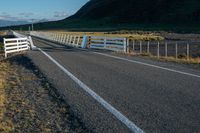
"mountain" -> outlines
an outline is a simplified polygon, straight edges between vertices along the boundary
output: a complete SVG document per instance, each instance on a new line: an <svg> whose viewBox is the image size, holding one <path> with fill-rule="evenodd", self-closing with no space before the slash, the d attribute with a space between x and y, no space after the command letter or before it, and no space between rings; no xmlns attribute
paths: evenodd
<svg viewBox="0 0 200 133"><path fill-rule="evenodd" d="M99 20L108 20L109 22L116 23L161 23L182 24L187 24L196 23L200 24L200 0L90 0L87 4L82 7L76 14L66 19L66 20L73 19Z"/></svg>
<svg viewBox="0 0 200 133"><path fill-rule="evenodd" d="M30 22L24 21L12 21L4 20L0 20L0 27L11 26L22 25L27 24Z"/></svg>

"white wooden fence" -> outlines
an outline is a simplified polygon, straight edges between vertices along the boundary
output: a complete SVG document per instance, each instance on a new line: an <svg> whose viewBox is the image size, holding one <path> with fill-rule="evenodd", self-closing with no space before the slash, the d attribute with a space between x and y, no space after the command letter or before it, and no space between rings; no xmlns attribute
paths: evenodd
<svg viewBox="0 0 200 133"><path fill-rule="evenodd" d="M30 49L29 45L29 41L27 37L23 38L14 38L8 39L4 38L4 48L5 56L7 59L7 54L17 52L28 50Z"/></svg>
<svg viewBox="0 0 200 133"><path fill-rule="evenodd" d="M56 42L67 45L75 47L81 47L82 45L83 40L83 36L71 35L61 34L55 33L39 32L31 32L30 35L40 38L45 39Z"/></svg>
<svg viewBox="0 0 200 133"><path fill-rule="evenodd" d="M56 42L67 45L75 47L86 48L86 47L88 48L103 49L115 51L121 51L126 52L127 50L127 39L125 38L103 37L92 36L88 36L70 35L58 33L40 32L31 32L30 35L40 38L45 39Z"/></svg>
<svg viewBox="0 0 200 133"><path fill-rule="evenodd" d="M101 37L91 36L90 41L90 48L101 49L105 49L115 51L122 51L126 52L126 38L117 38L111 37L113 38L109 37L110 38L106 37Z"/></svg>

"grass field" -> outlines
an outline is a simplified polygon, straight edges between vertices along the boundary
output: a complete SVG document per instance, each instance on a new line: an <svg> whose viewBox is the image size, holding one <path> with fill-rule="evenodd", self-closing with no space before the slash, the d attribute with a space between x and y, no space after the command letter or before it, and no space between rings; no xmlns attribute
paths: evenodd
<svg viewBox="0 0 200 133"><path fill-rule="evenodd" d="M74 35L81 36L85 35L92 36L102 36L111 37L126 38L130 38L136 40L163 40L164 38L160 36L156 35L152 33L145 33L147 34L143 33L139 34L140 33L131 33L127 31L121 31L115 32L117 31L113 32L112 31L110 32L73 32L69 31L57 30L53 30L51 31L47 31L49 32L63 34Z"/></svg>

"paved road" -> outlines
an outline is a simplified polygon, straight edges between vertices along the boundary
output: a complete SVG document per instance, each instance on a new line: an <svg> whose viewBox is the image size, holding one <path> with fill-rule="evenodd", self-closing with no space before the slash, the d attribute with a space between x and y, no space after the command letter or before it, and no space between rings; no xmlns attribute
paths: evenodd
<svg viewBox="0 0 200 133"><path fill-rule="evenodd" d="M79 49L71 48L51 42L35 38L34 39L34 44L48 54L67 70L70 72L111 105L125 116L137 126L145 132L171 133L175 132L186 133L195 133L200 132L200 76L200 70L190 68L180 65L149 60L136 57L122 57L126 59L107 57L114 54L107 52L103 52L104 55L96 53L93 51L84 51ZM42 53L37 50L35 51L31 51L28 55L33 61L44 73L48 78L58 89L60 93L71 106L72 110L86 125L92 132L130 132L130 129L100 104L80 87L56 65Z"/></svg>

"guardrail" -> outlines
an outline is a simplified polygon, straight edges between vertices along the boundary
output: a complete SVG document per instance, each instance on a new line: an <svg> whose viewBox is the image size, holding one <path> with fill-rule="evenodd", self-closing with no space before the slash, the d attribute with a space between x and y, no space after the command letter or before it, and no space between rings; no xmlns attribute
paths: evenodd
<svg viewBox="0 0 200 133"><path fill-rule="evenodd" d="M56 42L70 46L84 48L104 49L108 50L117 51L121 51L126 52L127 50L127 39L125 38L103 37L92 36L88 36L70 35L58 33L39 32L34 32L36 31L32 32L31 31L30 35L40 38L45 39Z"/></svg>
<svg viewBox="0 0 200 133"><path fill-rule="evenodd" d="M7 58L7 54L17 52L28 50L30 49L29 44L28 38L26 37L24 38L14 38L8 39L4 38L4 46L5 58Z"/></svg>

